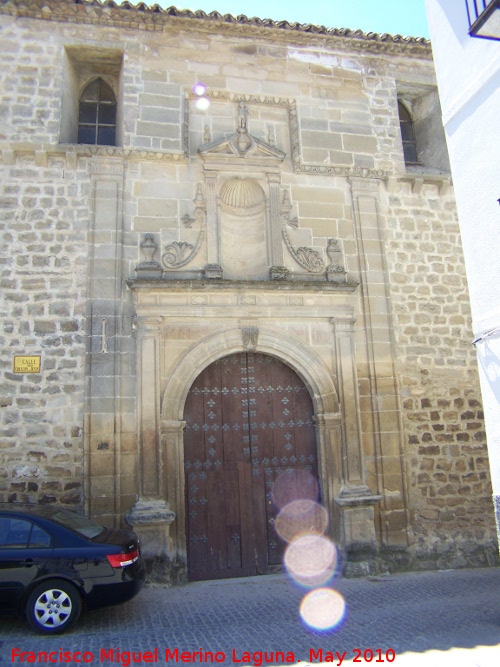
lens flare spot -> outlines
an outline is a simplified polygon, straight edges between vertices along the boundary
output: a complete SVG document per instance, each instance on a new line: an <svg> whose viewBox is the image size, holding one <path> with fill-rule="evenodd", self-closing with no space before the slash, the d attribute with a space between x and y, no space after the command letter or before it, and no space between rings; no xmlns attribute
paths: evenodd
<svg viewBox="0 0 500 667"><path fill-rule="evenodd" d="M285 541L290 542L303 535L309 534L316 535L322 535L325 531L328 525L328 514L325 508L312 500L304 499L293 501L282 508L276 519L275 527L278 534Z"/></svg>
<svg viewBox="0 0 500 667"><path fill-rule="evenodd" d="M309 592L303 599L300 608L300 614L304 622L309 626L318 630L328 630L334 628L343 620L346 606L343 596L335 590L327 588L320 588Z"/></svg>
<svg viewBox="0 0 500 667"><path fill-rule="evenodd" d="M307 587L322 586L334 575L337 562L337 551L332 541L321 535L304 535L291 542L286 549L284 557L285 566L290 576L298 583Z"/></svg>
<svg viewBox="0 0 500 667"><path fill-rule="evenodd" d="M200 96L204 95L206 91L206 87L203 83L198 83L193 86L193 93L199 96Z"/></svg>
<svg viewBox="0 0 500 667"><path fill-rule="evenodd" d="M196 108L202 111L206 111L210 106L210 102L209 98L201 97L195 101Z"/></svg>
<svg viewBox="0 0 500 667"><path fill-rule="evenodd" d="M317 480L310 473L305 470L301 470L289 469L284 472L276 479L273 489L273 500L277 507L282 508L286 505L296 500L304 499L314 501L318 501L319 487Z"/></svg>

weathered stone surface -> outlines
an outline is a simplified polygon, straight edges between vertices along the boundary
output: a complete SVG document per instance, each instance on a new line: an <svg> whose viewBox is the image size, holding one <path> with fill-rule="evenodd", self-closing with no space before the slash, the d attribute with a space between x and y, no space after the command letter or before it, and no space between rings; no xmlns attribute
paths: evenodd
<svg viewBox="0 0 500 667"><path fill-rule="evenodd" d="M360 558L380 557L392 567L452 567L491 561L495 533L482 410L470 329L470 311L454 199L446 169L446 148L436 129L440 122L429 44L328 34L161 14L153 11L50 0L2 4L0 19L3 28L0 81L5 92L4 133L0 138L1 330L0 499L64 503L118 526L132 509L158 505L172 513L159 534L146 511L141 524L151 557L185 568L184 495L182 400L198 372L216 358L244 349L242 331L258 330L254 351L280 357L307 380L316 412L323 494L344 552L356 552L356 570L371 570ZM78 93L90 77L104 76L118 96L117 147L76 145ZM398 96L408 96L418 120L426 164L410 168L404 164L397 111ZM41 373L13 373L13 355L41 355ZM242 182L250 182L259 199L221 197L225 184ZM332 238L340 242L342 281L328 280L337 274L327 252ZM333 502L354 486L363 489L354 508ZM432 126L432 151L425 137L425 126Z"/></svg>

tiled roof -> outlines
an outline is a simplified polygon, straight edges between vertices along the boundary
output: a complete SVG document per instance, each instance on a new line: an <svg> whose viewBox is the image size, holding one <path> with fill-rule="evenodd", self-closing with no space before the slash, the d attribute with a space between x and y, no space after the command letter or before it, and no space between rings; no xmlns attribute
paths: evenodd
<svg viewBox="0 0 500 667"><path fill-rule="evenodd" d="M133 3L127 0L120 3L113 0L0 0L0 13L29 16L54 20L68 20L77 21L82 12L98 13L89 22L106 22L106 15L117 10L123 16L116 22L109 17L110 23L144 23L158 27L172 17L180 19L192 19L204 22L216 22L220 25L225 24L286 31L305 36L306 34L319 36L348 39L351 43L362 42L366 47L379 45L384 46L397 45L430 50L430 41L422 37L409 37L384 33L367 32L345 28L329 28L325 26L254 17L250 18L244 15L222 14L216 11L207 12L200 10L179 9L174 6L163 8L156 4L149 5L144 2ZM129 22L124 15L125 11L129 16ZM214 0L215 6L218 0Z"/></svg>
<svg viewBox="0 0 500 667"><path fill-rule="evenodd" d="M89 4L99 4L143 11L165 13L171 16L221 21L228 23L235 23L243 25L252 25L260 27L266 27L317 34L345 36L380 41L426 43L430 42L424 37L406 37L399 35L391 35L387 33L364 32L360 30L354 30L346 28L329 28L322 25L306 24L283 20L277 21L270 19L254 17L250 18L241 14L236 16L229 14L222 14L216 11L207 13L201 10L178 9L174 5L165 9L156 4L149 6L143 2L136 4L126 1L118 5L112 0L82 0ZM215 5L217 0L213 0Z"/></svg>

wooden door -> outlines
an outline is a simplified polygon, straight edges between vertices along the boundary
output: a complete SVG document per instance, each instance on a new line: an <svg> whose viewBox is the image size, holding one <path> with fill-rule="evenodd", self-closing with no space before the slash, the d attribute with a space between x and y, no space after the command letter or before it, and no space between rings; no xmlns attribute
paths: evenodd
<svg viewBox="0 0 500 667"><path fill-rule="evenodd" d="M276 571L281 566L284 544L274 530L277 509L273 501L273 485L281 473L292 470L307 470L317 479L317 463L312 401L302 380L286 365L273 357L260 354L241 353L224 357L205 369L190 388L185 407L185 462L186 522L189 576L191 580L224 578Z"/></svg>

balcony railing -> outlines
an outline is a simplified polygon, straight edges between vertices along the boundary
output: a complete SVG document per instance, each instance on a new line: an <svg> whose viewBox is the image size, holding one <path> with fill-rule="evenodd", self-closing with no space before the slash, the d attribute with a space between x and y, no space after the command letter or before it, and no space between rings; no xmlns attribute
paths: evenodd
<svg viewBox="0 0 500 667"><path fill-rule="evenodd" d="M469 35L482 38L500 40L500 0L465 0L466 7L469 25Z"/></svg>

